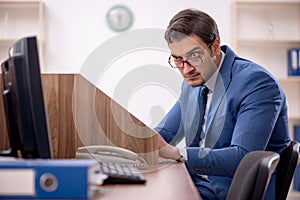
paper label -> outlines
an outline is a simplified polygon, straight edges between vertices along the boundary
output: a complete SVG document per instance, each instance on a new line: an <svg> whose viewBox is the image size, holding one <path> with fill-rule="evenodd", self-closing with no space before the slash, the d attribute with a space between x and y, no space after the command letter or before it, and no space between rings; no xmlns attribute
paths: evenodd
<svg viewBox="0 0 300 200"><path fill-rule="evenodd" d="M31 196L35 195L35 171L32 169L0 169L0 195L22 195L27 196L25 195Z"/></svg>

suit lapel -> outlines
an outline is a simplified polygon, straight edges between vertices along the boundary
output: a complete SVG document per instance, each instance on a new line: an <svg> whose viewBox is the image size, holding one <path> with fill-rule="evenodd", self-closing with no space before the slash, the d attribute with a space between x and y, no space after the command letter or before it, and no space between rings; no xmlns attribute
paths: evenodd
<svg viewBox="0 0 300 200"><path fill-rule="evenodd" d="M217 141L221 133L224 122L221 121L226 114L226 98L225 94L227 88L224 88L224 86L223 82L219 77L221 77L219 74L215 87L214 93L212 99L208 113L206 127L205 134L206 132L205 141L205 147L208 147L213 148L213 147Z"/></svg>
<svg viewBox="0 0 300 200"><path fill-rule="evenodd" d="M224 60L219 72L214 90L213 96L211 102L208 113L206 124L206 128L205 133L206 133L205 140L205 147L213 148L217 141L222 131L224 125L226 113L227 100L226 99L226 92L231 81L232 68L234 60L236 56L234 52L230 48L226 46L222 46L222 50L225 54Z"/></svg>

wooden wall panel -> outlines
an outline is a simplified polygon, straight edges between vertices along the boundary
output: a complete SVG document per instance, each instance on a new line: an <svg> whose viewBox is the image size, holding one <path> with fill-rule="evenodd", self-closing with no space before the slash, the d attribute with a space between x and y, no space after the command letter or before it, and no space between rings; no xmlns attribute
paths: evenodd
<svg viewBox="0 0 300 200"><path fill-rule="evenodd" d="M77 146L102 144L109 145L115 145L135 151L145 158L151 164L157 164L158 156L158 147L157 136L153 131L132 115L126 110L80 75L68 74L42 74L45 102L47 111L49 127L51 135L52 147L54 158L74 158ZM0 124L2 130L3 118L4 120L2 107L0 110L1 117ZM1 138L0 147L6 146L1 132ZM0 107L2 103L0 99Z"/></svg>
<svg viewBox="0 0 300 200"><path fill-rule="evenodd" d="M4 104L2 96L0 96L0 150L7 150L9 148L9 144L7 132L7 128L5 118L4 107L3 102ZM0 76L0 91L2 91L3 85L2 76Z"/></svg>
<svg viewBox="0 0 300 200"><path fill-rule="evenodd" d="M103 133L105 132L107 127L100 124L96 117L95 100L96 88L89 82L80 75L76 75L74 84L74 88L73 92L74 96L73 103L73 112L75 125L80 141L85 145L89 145L106 144L110 145L109 139L105 137ZM105 112L105 107L102 107L100 112ZM103 99L102 104L104 104L105 99Z"/></svg>
<svg viewBox="0 0 300 200"><path fill-rule="evenodd" d="M59 156L58 152L59 148L59 128L60 130L59 123L59 103L58 98L59 94L58 81L59 77L56 73L56 75L48 74L43 74L42 79L43 80L44 96L45 105L48 119L48 127L51 135L52 145L52 150L54 158L58 158Z"/></svg>
<svg viewBox="0 0 300 200"><path fill-rule="evenodd" d="M151 164L156 164L158 156L158 138L154 131L147 127L139 120L132 115L124 108L117 103L108 96L87 81L84 77L77 75L76 78L76 90L78 94L78 101L85 105L85 109L78 112L78 121L85 121L84 126L90 130L83 134L82 134L85 130L78 131L80 135L84 135L81 139L85 138L84 145L96 144L104 144L115 145L121 147L126 148L138 153L146 159ZM78 111L82 108L79 104ZM96 118L93 116L96 115Z"/></svg>
<svg viewBox="0 0 300 200"><path fill-rule="evenodd" d="M74 74L43 74L43 82L45 101L48 117L49 127L51 135L52 141L52 146L54 158L72 158L75 156L75 152L77 148L77 138L73 119L72 110L72 96L74 81Z"/></svg>
<svg viewBox="0 0 300 200"><path fill-rule="evenodd" d="M75 156L75 152L77 147L76 137L76 133L74 124L72 108L72 99L74 80L74 75L70 74L66 75L60 75L59 78L59 125L60 129L59 148L59 157L62 158L71 158Z"/></svg>

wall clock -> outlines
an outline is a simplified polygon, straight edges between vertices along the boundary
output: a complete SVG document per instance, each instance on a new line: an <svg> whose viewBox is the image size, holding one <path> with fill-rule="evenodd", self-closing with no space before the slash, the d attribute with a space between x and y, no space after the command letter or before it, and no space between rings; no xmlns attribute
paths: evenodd
<svg viewBox="0 0 300 200"><path fill-rule="evenodd" d="M130 28L133 22L133 15L131 11L128 7L121 5L116 5L109 9L106 15L106 20L108 24L109 27L114 31L119 32L124 31Z"/></svg>

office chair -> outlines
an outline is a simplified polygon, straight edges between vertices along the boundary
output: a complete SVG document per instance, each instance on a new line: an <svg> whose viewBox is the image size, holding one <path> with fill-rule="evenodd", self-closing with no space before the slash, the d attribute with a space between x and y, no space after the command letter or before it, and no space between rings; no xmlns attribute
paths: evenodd
<svg viewBox="0 0 300 200"><path fill-rule="evenodd" d="M298 160L299 154L300 143L296 141L291 141L290 145L285 149L283 151L280 155L280 160L278 166L276 178L276 200L286 200L292 180L293 177L295 172Z"/></svg>
<svg viewBox="0 0 300 200"><path fill-rule="evenodd" d="M270 180L272 174L277 166L280 157L278 153L273 152L269 151L254 151L245 155L245 157L241 161L235 173L230 187L227 196L226 200L259 200L263 199Z"/></svg>

